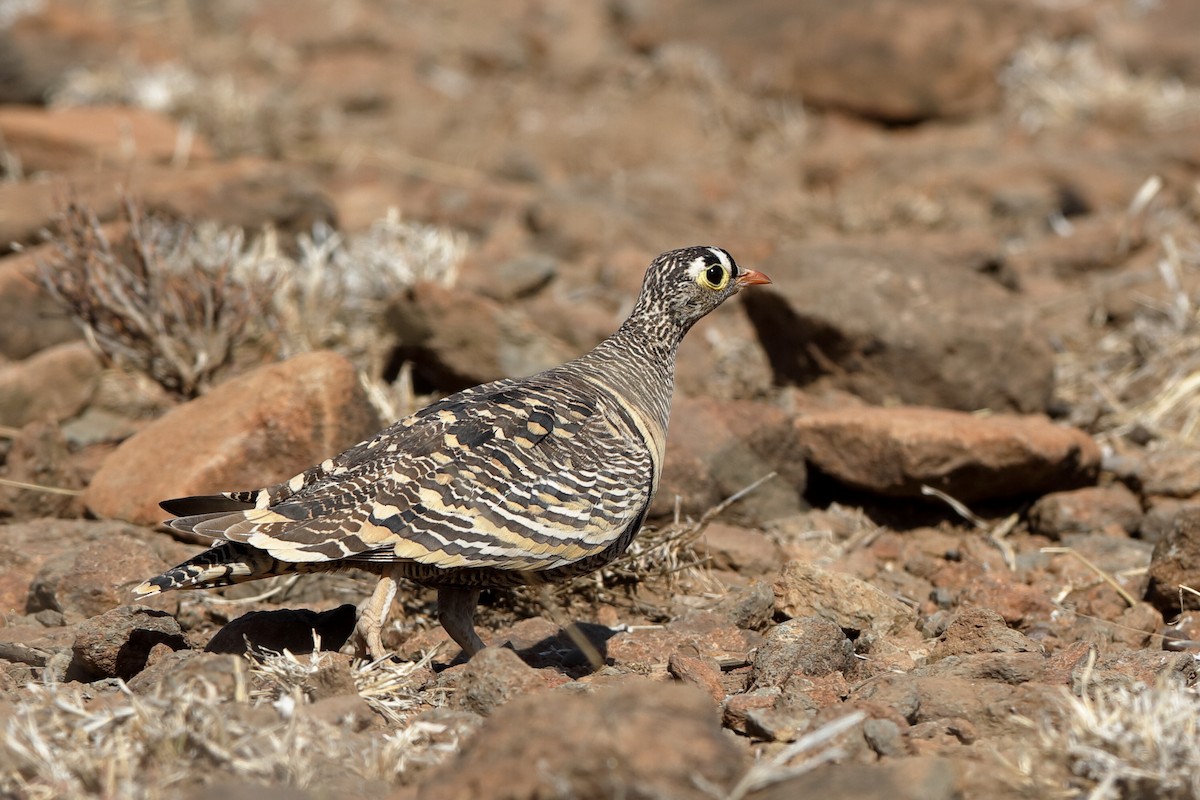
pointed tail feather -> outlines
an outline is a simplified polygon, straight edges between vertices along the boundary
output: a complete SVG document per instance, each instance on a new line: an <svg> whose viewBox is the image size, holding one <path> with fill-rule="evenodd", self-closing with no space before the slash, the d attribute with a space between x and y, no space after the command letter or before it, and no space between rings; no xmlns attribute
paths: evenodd
<svg viewBox="0 0 1200 800"><path fill-rule="evenodd" d="M177 517L214 514L218 512L229 513L254 507L256 492L231 492L214 495L193 496L164 500L158 504L162 509Z"/></svg>
<svg viewBox="0 0 1200 800"><path fill-rule="evenodd" d="M261 550L236 543L220 543L160 575L143 582L132 591L139 596L148 596L175 589L199 589L219 587L290 573L315 571L311 565L282 562Z"/></svg>

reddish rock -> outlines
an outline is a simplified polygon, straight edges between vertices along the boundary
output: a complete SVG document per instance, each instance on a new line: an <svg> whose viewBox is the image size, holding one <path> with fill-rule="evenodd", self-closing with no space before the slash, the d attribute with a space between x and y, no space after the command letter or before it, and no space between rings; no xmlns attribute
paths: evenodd
<svg viewBox="0 0 1200 800"><path fill-rule="evenodd" d="M70 342L45 349L22 361L0 365L0 425L19 428L32 421L60 421L76 415L82 410L94 391L101 368L99 360L87 345L81 342Z"/></svg>
<svg viewBox="0 0 1200 800"><path fill-rule="evenodd" d="M1000 411L1041 412L1047 407L1053 384L1053 357L1034 310L1020 297L947 257L942 259L918 242L840 242L812 243L785 248L760 266L775 283L745 295L744 305L771 360L776 383L818 389L831 387L851 392L874 404L924 405L973 411L984 408Z"/></svg>
<svg viewBox="0 0 1200 800"><path fill-rule="evenodd" d="M773 377L770 362L752 324L740 308L741 302L734 302L736 310L708 316L685 339L678 352L675 376L677 393L684 396L720 400L751 400L772 396ZM744 267L754 266L742 260L751 256L735 251L734 255Z"/></svg>
<svg viewBox="0 0 1200 800"><path fill-rule="evenodd" d="M5 477L11 480L39 486L77 492L82 489L84 481L81 471L73 458L62 430L56 424L36 422L25 425L13 439L4 467ZM0 508L19 516L38 517L58 516L79 517L82 509L77 495L13 487L0 487Z"/></svg>
<svg viewBox="0 0 1200 800"><path fill-rule="evenodd" d="M964 604L953 616L931 652L930 659L936 661L952 656L985 653L1041 653L1042 647L1018 631L1009 628L1000 614L989 608Z"/></svg>
<svg viewBox="0 0 1200 800"><path fill-rule="evenodd" d="M163 645L171 651L188 649L188 643L175 619L166 613L139 606L122 606L86 620L79 625L73 647L76 664L95 678L117 677L126 681L146 667L155 648Z"/></svg>
<svg viewBox="0 0 1200 800"><path fill-rule="evenodd" d="M963 502L1007 498L1056 489L1068 489L1094 482L1100 465L1100 450L1093 440L1080 430L1059 426L1042 417L982 416L931 408L874 408L816 413L796 420L796 429L805 446L810 464L838 481L863 490L896 497L920 497L922 484L938 489Z"/></svg>
<svg viewBox="0 0 1200 800"><path fill-rule="evenodd" d="M657 3L632 18L627 34L638 47L647 48L680 39L713 48L743 87L776 94L785 93L802 97L806 105L843 109L873 119L900 122L973 114L996 106L1000 97L995 75L1028 34L1044 26L1048 15L1031 6L1005 0L976 3L967 8L950 0L924 3L917 7L898 1L810 2L798 5L778 0L757 0L734 9L721 4L696 6L678 2ZM808 43L803 49L789 46L798 40Z"/></svg>
<svg viewBox="0 0 1200 800"><path fill-rule="evenodd" d="M1200 85L1200 59L1194 46L1194 34L1200 27L1200 7L1188 0L1160 0L1153 5L1145 8L1116 7L1114 13L1097 15L1095 36L1101 44L1102 52L1110 52L1137 73L1179 79L1183 85Z"/></svg>
<svg viewBox="0 0 1200 800"><path fill-rule="evenodd" d="M774 612L774 591L771 583L764 580L756 580L743 587L731 589L712 610L716 613L722 615L739 628L757 631L762 631L770 625Z"/></svg>
<svg viewBox="0 0 1200 800"><path fill-rule="evenodd" d="M1035 622L1049 620L1055 610L1055 605L1045 591L1023 582L1016 576L988 572L972 577L960 591L958 599L997 612L1008 625L1026 627Z"/></svg>
<svg viewBox="0 0 1200 800"><path fill-rule="evenodd" d="M1173 498L1160 498L1151 498L1149 507L1142 519L1137 534L1140 539L1154 545L1168 534L1174 526L1177 518L1184 511L1200 511L1200 500L1192 501L1183 501Z"/></svg>
<svg viewBox="0 0 1200 800"><path fill-rule="evenodd" d="M187 550L171 539L154 534L148 530L116 522L55 521L39 520L25 530L32 532L40 531L48 540L57 540L58 549L44 560L30 583L26 607L28 612L50 609L63 613L69 622L88 618L133 601L132 589L148 577L161 573L181 560L181 554ZM177 613L180 598L175 592L145 600L144 605L151 609Z"/></svg>
<svg viewBox="0 0 1200 800"><path fill-rule="evenodd" d="M1190 498L1200 493L1200 452L1191 447L1176 445L1165 445L1159 448L1148 451L1133 477L1138 482L1138 487L1144 495L1183 498Z"/></svg>
<svg viewBox="0 0 1200 800"><path fill-rule="evenodd" d="M1200 587L1200 509L1186 509L1179 513L1170 532L1155 545L1149 569L1149 582L1144 597L1166 616L1171 616L1179 612L1181 607L1180 586Z"/></svg>
<svg viewBox="0 0 1200 800"><path fill-rule="evenodd" d="M49 246L42 246L0 259L0 356L19 361L55 345L80 339L80 330L44 289L39 279L37 262L50 252ZM7 420L8 412L0 411L0 418L5 420L4 424L13 425L17 423ZM0 253L8 243L0 238ZM45 402L54 403L54 398L42 398ZM0 195L5 190L0 186Z"/></svg>
<svg viewBox="0 0 1200 800"><path fill-rule="evenodd" d="M822 569L800 561L789 561L774 583L776 613L791 618L818 616L831 620L843 631L859 631L870 638L904 631L913 628L916 616L912 609L873 586L849 575Z"/></svg>
<svg viewBox="0 0 1200 800"><path fill-rule="evenodd" d="M1041 497L1029 511L1030 528L1034 532L1056 540L1069 533L1107 532L1117 534L1130 534L1137 530L1142 520L1142 508L1137 496L1122 484L1114 484L1107 486L1087 487L1071 491L1051 493Z"/></svg>
<svg viewBox="0 0 1200 800"><path fill-rule="evenodd" d="M501 647L489 647L477 653L455 677L454 703L457 707L486 716L492 714L500 707L520 696L542 692L570 682L570 678L553 669L534 669L525 664L513 650Z"/></svg>
<svg viewBox="0 0 1200 800"><path fill-rule="evenodd" d="M719 522L711 522L696 543L697 552L714 568L736 572L744 576L763 576L775 573L784 559L779 545L772 539L758 530L736 527Z"/></svg>
<svg viewBox="0 0 1200 800"><path fill-rule="evenodd" d="M784 621L769 631L764 642L758 649L754 660L753 681L756 687L781 686L793 675L820 677L833 672L844 672L852 666L854 655L853 645L838 625L822 616L808 616Z"/></svg>
<svg viewBox="0 0 1200 800"><path fill-rule="evenodd" d="M933 675L903 675L885 674L855 688L851 694L851 702L863 701L894 707L912 724L954 719L969 719L984 736L1008 733L1024 733L1012 716L1015 709L1034 702L1040 692L1042 704L1049 702L1050 693L1062 691L1035 684L1011 685L1005 682ZM1031 686L1031 691L1025 692L1025 686ZM1028 712L1036 713L1032 706Z"/></svg>
<svg viewBox="0 0 1200 800"><path fill-rule="evenodd" d="M102 224L120 217L122 202L118 187L129 187L151 210L162 210L186 217L207 219L255 232L270 224L284 232L308 232L316 222L330 223L335 218L331 206L312 179L294 164L282 165L247 159L206 163L182 169L145 165L130 169L97 169L89 167L61 173L63 180L0 184L0 205L6 212L0 219L0 253L12 242L31 244L39 241L40 232L49 227L63 201L62 185L70 185L73 199L91 209Z"/></svg>
<svg viewBox="0 0 1200 800"><path fill-rule="evenodd" d="M961 797L965 763L960 760L934 755L925 755L867 764L852 763L823 765L801 775L775 783L751 796L756 800L789 800L808 797L851 798L862 800L956 800Z"/></svg>
<svg viewBox="0 0 1200 800"><path fill-rule="evenodd" d="M587 696L554 692L519 698L495 711L457 757L421 782L418 797L422 800L463 800L496 795L496 787L503 787L502 795L513 800L557 796L584 797L633 797L712 798L712 792L727 792L745 769L738 747L721 733L710 697L691 687L634 680L618 687L602 688Z"/></svg>
<svg viewBox="0 0 1200 800"><path fill-rule="evenodd" d="M398 340L394 360L412 361L414 382L427 389L449 392L506 377L523 377L557 365L578 354L542 331L518 309L503 306L486 298L430 283L421 283L394 301L387 313L387 324Z"/></svg>
<svg viewBox="0 0 1200 800"><path fill-rule="evenodd" d="M195 684L207 685L217 695L224 698L236 698L239 692L245 692L248 685L245 657L216 654L186 649L172 652L149 664L128 681L129 689L137 694L146 694L170 697L177 696L189 691L195 691Z"/></svg>
<svg viewBox="0 0 1200 800"><path fill-rule="evenodd" d="M263 367L220 385L207 394L174 409L122 444L101 465L84 495L84 502L95 515L153 524L166 517L158 505L161 500L226 490L257 488L284 480L372 435L381 425L360 384L353 366L343 357L330 352L315 352Z"/></svg>
<svg viewBox="0 0 1200 800"><path fill-rule="evenodd" d="M726 698L726 692L721 680L720 667L714 659L691 655L678 650L669 657L667 668L669 673L680 682L693 685L708 694L715 703L720 703Z"/></svg>
<svg viewBox="0 0 1200 800"><path fill-rule="evenodd" d="M781 696L780 687L766 687L728 696L722 707L722 725L738 733L747 734L750 728L757 724L749 722L756 712L773 709Z"/></svg>
<svg viewBox="0 0 1200 800"><path fill-rule="evenodd" d="M680 512L695 517L773 471L779 475L759 485L745 500L730 506L721 519L752 526L800 512L806 505L801 497L805 487L805 471L798 438L791 429L791 417L779 408L763 403L748 401L722 401L675 396L672 405L667 452L660 484L649 513L653 517L672 517L678 499Z"/></svg>
<svg viewBox="0 0 1200 800"><path fill-rule="evenodd" d="M0 134L7 148L20 159L24 169L31 172L68 169L73 166L126 165L136 160L165 164L175 161L208 160L213 153L201 137L182 139L178 122L158 112L134 107L83 106L56 108L24 106L0 106Z"/></svg>

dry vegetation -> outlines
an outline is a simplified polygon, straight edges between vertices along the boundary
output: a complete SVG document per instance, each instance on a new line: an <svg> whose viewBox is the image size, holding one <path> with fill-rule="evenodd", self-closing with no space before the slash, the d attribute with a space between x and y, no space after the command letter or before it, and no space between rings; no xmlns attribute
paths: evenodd
<svg viewBox="0 0 1200 800"><path fill-rule="evenodd" d="M78 202L65 206L52 240L57 253L42 266L45 285L82 326L91 345L111 364L139 371L181 396L199 395L244 359L249 362L331 346L355 360L384 414L394 418L413 398L380 382L381 363L390 343L378 333L380 301L423 279L453 285L467 245L461 234L388 216L357 236L319 229L286 243L272 230L255 236L149 213L129 199L121 241ZM388 725L388 731L348 737L343 727L307 714L309 681L331 658L266 652L246 658L231 693L201 678L169 694L135 695L122 685L92 689L34 682L0 725L0 793L32 798L173 797L183 787L218 774L330 791L344 775L388 785L411 782L419 770L458 750L456 734L445 725L410 721L415 712L446 700L423 683L428 662L359 664L352 669L359 695ZM1191 444L1200 441L1200 312L1194 300L1200 257L1200 188L1185 197L1167 197L1153 176L1123 221L1122 248L1134 237L1153 253L1155 285L1140 295L1134 313L1114 323L1097 312L1097 341L1065 344L1059 353L1057 391L1075 422L1108 444L1132 435ZM1066 758L1076 778L1071 796L1200 798L1200 763L1196 748L1200 696L1193 688L1164 686L1092 687L1037 722L1032 759ZM116 102L163 110L194 125L222 155L295 151L304 137L304 116L282 82L243 82L218 70L225 51L189 52L185 61L154 66L128 63L79 71L58 88L52 101L61 104ZM1200 93L1127 72L1085 40L1062 43L1037 40L1020 50L1001 78L1007 90L1007 113L1025 130L1036 131L1090 120L1127 127L1174 125L1200 116ZM646 597L668 598L682 590L715 599L723 589L709 577L694 544L725 503L700 517L646 530L626 555L602 571L551 590L517 592L516 613L561 615L558 609L634 603L646 617L667 618L669 612ZM840 755L829 743L861 720L854 715L801 738L752 770L730 796L738 798ZM728 126L751 124L715 66L685 49L665 50L656 68L665 75L707 87L712 115ZM786 144L801 140L806 122L801 108L780 105L751 119L755 126L777 125ZM250 52L265 75L285 75L295 54L259 39ZM850 537L822 530L801 535L828 536L830 549L853 547L878 529L860 517ZM0 2L0 29L6 16L16 4Z"/></svg>
<svg viewBox="0 0 1200 800"><path fill-rule="evenodd" d="M349 737L338 723L305 713L308 681L333 658L320 652L304 658L267 651L235 661L232 688L199 674L167 691L135 695L118 681L115 693L95 692L79 685L35 684L8 716L0 736L0 794L32 798L126 797L150 800L177 796L182 785L192 786L197 774L280 782L299 788L333 789L348 779L391 782L401 775L435 763L456 750L455 734L444 726L426 722L405 724L413 713L439 701L437 692L417 692L427 673L428 658L413 663L358 663L351 673L363 701L397 728L389 732Z"/></svg>
<svg viewBox="0 0 1200 800"><path fill-rule="evenodd" d="M322 348L336 349L354 360L382 410L393 417L397 402L393 390L378 380L391 342L380 334L379 318L385 301L420 280L452 285L465 250L464 237L435 227L401 220L394 210L361 234L347 239L323 228L283 246L276 231L267 230L247 243L242 230L205 223L196 225L145 210L135 198L125 198L121 241L110 242L114 226L102 226L92 211L77 201L64 206L50 238L56 253L40 265L43 284L82 329L89 344L109 364L143 373L170 391L189 397L202 393L240 358L244 363L286 357Z"/></svg>

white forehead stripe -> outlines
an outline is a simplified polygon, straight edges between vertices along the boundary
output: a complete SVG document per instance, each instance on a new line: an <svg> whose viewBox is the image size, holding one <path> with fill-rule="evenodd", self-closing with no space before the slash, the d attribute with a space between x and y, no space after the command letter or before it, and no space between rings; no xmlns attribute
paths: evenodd
<svg viewBox="0 0 1200 800"><path fill-rule="evenodd" d="M687 275L693 279L697 278L701 271L705 269L707 262L705 258L701 256L696 258L690 262L687 268Z"/></svg>
<svg viewBox="0 0 1200 800"><path fill-rule="evenodd" d="M726 269L728 271L732 272L732 265L729 256L721 249L713 247L709 247L708 250L714 254L720 262Z"/></svg>

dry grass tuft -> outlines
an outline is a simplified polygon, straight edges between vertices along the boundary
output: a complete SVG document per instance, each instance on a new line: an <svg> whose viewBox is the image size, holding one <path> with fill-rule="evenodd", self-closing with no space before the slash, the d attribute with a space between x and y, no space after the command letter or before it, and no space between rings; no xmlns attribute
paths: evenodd
<svg viewBox="0 0 1200 800"><path fill-rule="evenodd" d="M1068 696L1064 714L1040 727L1037 757L1058 762L1065 753L1071 772L1080 779L1075 795L1100 800L1108 798L1173 798L1177 800L1200 799L1200 753L1195 745L1200 734L1200 695L1195 688L1174 684L1098 687L1080 697Z"/></svg>
<svg viewBox="0 0 1200 800"><path fill-rule="evenodd" d="M199 675L167 696L133 694L120 682L115 693L91 696L92 687L30 684L23 692L0 729L0 795L38 799L96 797L165 798L178 796L186 788L229 779L340 791L367 782L395 784L414 770L439 763L458 749L457 736L441 724L407 720L418 707L429 703L428 694L417 700L414 686L429 659L412 664L359 664L353 674L362 698L396 727L389 733L355 731L298 711L306 702L302 686L328 656L299 659L288 653L267 653L251 659L231 698Z"/></svg>
<svg viewBox="0 0 1200 800"><path fill-rule="evenodd" d="M108 363L145 373L169 391L192 397L209 388L216 374L231 363L235 352L271 300L272 286L268 279L248 279L240 266L245 250L241 231L198 228L160 214L147 214L138 202L128 197L123 202L124 221L130 230L124 242L113 245L92 210L72 202L59 213L51 239L57 253L39 265L42 281L56 301L79 323L90 345Z"/></svg>
<svg viewBox="0 0 1200 800"><path fill-rule="evenodd" d="M421 709L442 704L445 696L437 691L422 691L435 651L431 651L415 662L397 662L390 659L356 662L352 674L358 692L371 708L394 725L402 725L415 713ZM282 702L301 703L308 694L310 682L319 671L330 663L331 655L321 652L317 641L313 652L302 658L286 650L280 652L264 649L250 655L250 673L255 679L255 687L248 695L256 701Z"/></svg>
<svg viewBox="0 0 1200 800"><path fill-rule="evenodd" d="M1018 50L999 78L1005 89L1008 112L1027 130L1035 132L1043 129L1082 123L1103 123L1135 130L1183 125L1200 119L1200 92L1179 82L1133 74L1101 50L1095 41L1088 39L1059 41L1037 38Z"/></svg>
<svg viewBox="0 0 1200 800"><path fill-rule="evenodd" d="M1159 245L1162 255L1157 264L1163 284L1165 300L1138 295L1139 307L1132 319L1103 334L1088 350L1065 351L1057 361L1058 394L1072 410L1071 421L1106 439L1138 433L1142 436L1190 444L1200 441L1200 308L1185 287L1185 278L1193 282L1200 263L1200 230L1185 249L1178 247L1171 236L1164 236Z"/></svg>

